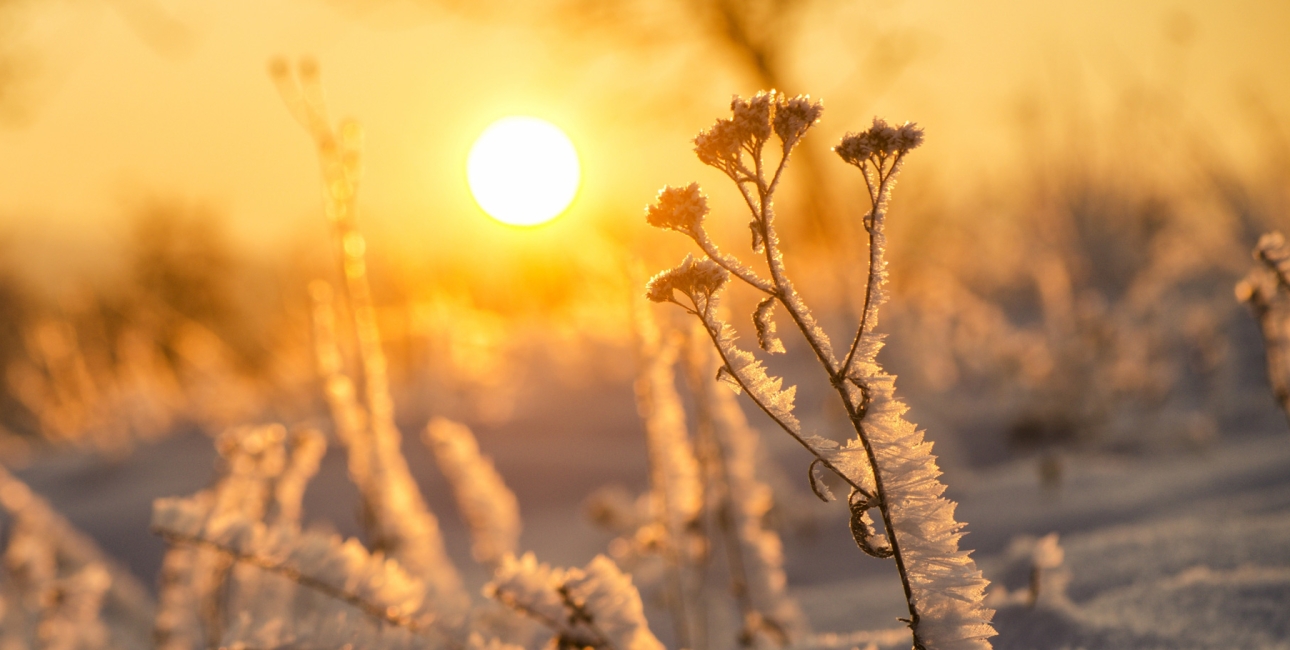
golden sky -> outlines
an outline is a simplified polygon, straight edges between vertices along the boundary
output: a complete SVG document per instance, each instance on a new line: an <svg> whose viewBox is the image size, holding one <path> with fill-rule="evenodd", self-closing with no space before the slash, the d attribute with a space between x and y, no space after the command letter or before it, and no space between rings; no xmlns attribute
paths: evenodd
<svg viewBox="0 0 1290 650"><path fill-rule="evenodd" d="M534 27L530 16L499 20L460 16L400 0L377 2L310 0L106 0L78 3L34 0L13 4L0 19L0 51L27 71L10 84L0 132L0 231L18 257L41 258L59 268L91 263L121 237L121 216L150 196L206 205L228 218L236 235L265 251L321 219L317 168L310 142L285 112L265 71L273 55L315 55L333 112L360 118L367 130L363 204L370 227L428 243L489 232L465 187L464 160L472 139L492 120L512 113L540 116L565 128L583 155L584 188L568 219L616 211L633 220L661 184L710 179L690 153L688 137L722 112L732 94L756 91L734 61L715 48L685 43L685 25L675 26L676 46L616 50L614 35ZM1240 155L1252 135L1236 129L1229 139L1218 130L1243 119L1252 96L1281 116L1290 116L1290 3L1242 1L1036 2L1032 0L870 0L834 3L809 12L788 64L799 84L826 102L823 138L865 126L872 114L922 123L929 133L926 159L946 177L973 182L973 173L1007 165L1019 143L1015 119L1022 101L1079 103L1092 114L1109 108L1125 88L1146 82L1182 108L1189 124L1216 129L1216 141Z"/></svg>

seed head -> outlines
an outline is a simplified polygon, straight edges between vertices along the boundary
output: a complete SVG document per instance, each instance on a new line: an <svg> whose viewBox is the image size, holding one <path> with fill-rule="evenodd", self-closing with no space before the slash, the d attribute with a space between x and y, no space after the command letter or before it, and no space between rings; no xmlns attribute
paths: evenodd
<svg viewBox="0 0 1290 650"><path fill-rule="evenodd" d="M844 161L852 165L861 166L872 157L884 158L897 154L902 154L921 145L924 136L922 129L915 124L908 122L899 127L893 127L880 118L874 118L872 128L860 133L848 133L834 150Z"/></svg>
<svg viewBox="0 0 1290 650"><path fill-rule="evenodd" d="M738 127L732 119L718 119L713 126L701 132L695 139L695 151L702 163L724 170L730 169L738 164L743 138Z"/></svg>
<svg viewBox="0 0 1290 650"><path fill-rule="evenodd" d="M666 186L659 192L655 204L647 206L646 217L649 224L659 228L669 228L687 234L697 233L709 211L706 198L701 192L697 183L692 183L685 187L677 188Z"/></svg>
<svg viewBox="0 0 1290 650"><path fill-rule="evenodd" d="M646 297L655 302L666 302L672 300L674 290L679 290L697 304L708 300L728 281L729 273L710 259L696 260L688 254L679 266L656 274L648 283L646 289Z"/></svg>
<svg viewBox="0 0 1290 650"><path fill-rule="evenodd" d="M733 97L731 105L733 120L744 142L750 140L760 143L769 138L771 131L771 110L777 94L773 91L760 91L750 99L745 99L738 96Z"/></svg>
<svg viewBox="0 0 1290 650"><path fill-rule="evenodd" d="M924 132L922 128L918 127L916 123L906 122L897 129L896 144L898 148L902 153L919 147L923 142L924 136Z"/></svg>
<svg viewBox="0 0 1290 650"><path fill-rule="evenodd" d="M780 96L776 97L776 106L774 118L774 130L786 147L794 143L816 122L820 119L823 110L822 101L812 101L809 95L799 95L791 98Z"/></svg>

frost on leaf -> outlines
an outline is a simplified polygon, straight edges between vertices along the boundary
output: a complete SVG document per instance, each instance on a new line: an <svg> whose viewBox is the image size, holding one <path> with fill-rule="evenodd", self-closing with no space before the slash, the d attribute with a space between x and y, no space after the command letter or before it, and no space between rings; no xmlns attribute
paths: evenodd
<svg viewBox="0 0 1290 650"><path fill-rule="evenodd" d="M628 576L624 575L610 559L598 555L583 569L555 569L544 563L538 563L530 552L518 559L509 556L503 560L492 580L484 589L485 594L549 627L557 636L560 647L589 647L608 650L663 650L663 646L647 627L639 594Z"/></svg>
<svg viewBox="0 0 1290 650"><path fill-rule="evenodd" d="M514 494L507 486L489 458L481 454L476 441L470 430L463 425L437 417L429 423L423 434L423 440L433 450L438 466L448 480L461 513L470 530L472 541L472 554L477 561L488 566L495 566L503 556L514 553L518 544L521 527L518 502Z"/></svg>
<svg viewBox="0 0 1290 650"><path fill-rule="evenodd" d="M718 368L716 379L729 387L737 394L742 394L743 388L738 379L727 366L723 365Z"/></svg>
<svg viewBox="0 0 1290 650"><path fill-rule="evenodd" d="M776 325L773 320L773 311L777 300L773 297L767 297L760 302L755 310L753 319L756 329L759 347L769 353L784 353L785 349L776 332Z"/></svg>
<svg viewBox="0 0 1290 650"><path fill-rule="evenodd" d="M990 623L994 611L984 605L985 580L968 552L959 548L963 525L954 518L955 504L942 496L946 486L938 480L940 471L923 432L902 417L908 408L894 397L894 377L884 373L873 363L864 363L856 372L870 392L870 401L863 427L873 449L885 492L883 497L888 505L895 540L905 561L912 595L919 613L917 635L927 648L980 650L991 647L987 639L996 634Z"/></svg>
<svg viewBox="0 0 1290 650"><path fill-rule="evenodd" d="M851 479L872 495L876 490L872 468L862 442L857 438L852 438L844 445L838 445L832 441L827 441L831 445L818 449L834 468L845 476Z"/></svg>
<svg viewBox="0 0 1290 650"><path fill-rule="evenodd" d="M784 428L800 440L802 436L800 423L793 413L796 387L782 388L783 379L769 376L760 361L752 354L739 348L736 344L737 337L731 327L708 312L700 314L706 329L711 334L723 362L717 376L721 379L726 374L740 387L747 391L754 402Z"/></svg>

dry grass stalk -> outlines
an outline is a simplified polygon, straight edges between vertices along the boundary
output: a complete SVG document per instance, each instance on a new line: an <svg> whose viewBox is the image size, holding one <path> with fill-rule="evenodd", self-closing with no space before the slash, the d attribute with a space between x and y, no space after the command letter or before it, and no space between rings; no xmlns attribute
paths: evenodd
<svg viewBox="0 0 1290 650"><path fill-rule="evenodd" d="M290 112L315 140L323 172L326 212L335 234L346 296L358 344L366 421L361 433L355 430L358 411L351 402L337 406L338 400L348 400L337 378L341 371L334 363L339 356L324 350L319 355L328 384L328 394L337 418L338 431L350 454L351 475L362 493L369 531L376 549L384 551L432 588L441 618L450 627L463 625L468 601L455 567L448 561L437 519L428 509L401 453L402 436L395 424L393 403L389 388L386 357L383 350L366 269L366 241L357 226L357 197L361 158L361 127L350 119L333 128L323 99L316 63L304 60L293 73L284 61L274 61L270 71ZM335 328L316 325L316 331ZM315 294L316 309L323 301Z"/></svg>

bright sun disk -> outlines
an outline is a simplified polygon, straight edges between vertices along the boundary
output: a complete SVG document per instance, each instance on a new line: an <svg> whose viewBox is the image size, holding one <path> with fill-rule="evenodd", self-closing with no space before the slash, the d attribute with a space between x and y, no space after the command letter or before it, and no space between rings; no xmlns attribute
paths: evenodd
<svg viewBox="0 0 1290 650"><path fill-rule="evenodd" d="M532 226L550 221L565 211L577 193L580 180L580 166L576 150L567 135L555 125L535 117L513 116L498 120L485 129L473 145L467 159L467 180L473 196L484 212L502 223L519 226Z"/></svg>

